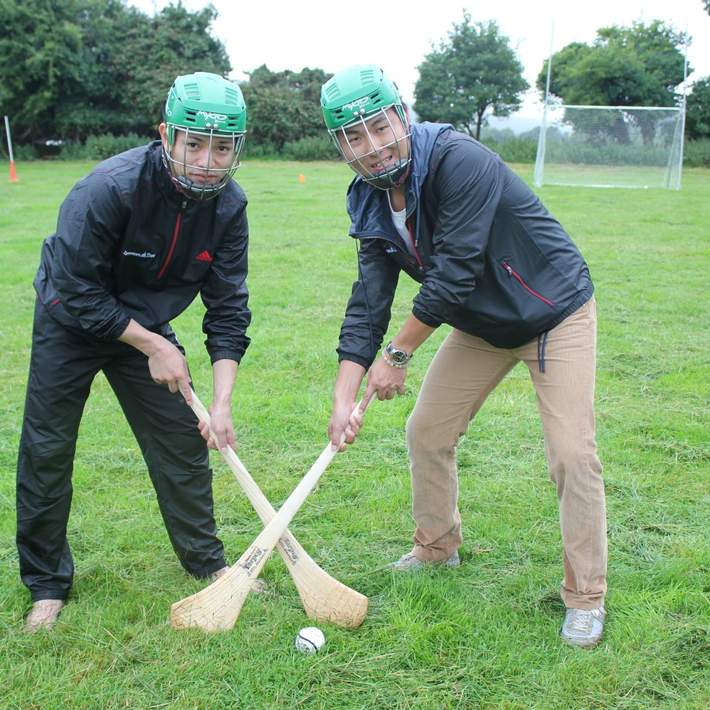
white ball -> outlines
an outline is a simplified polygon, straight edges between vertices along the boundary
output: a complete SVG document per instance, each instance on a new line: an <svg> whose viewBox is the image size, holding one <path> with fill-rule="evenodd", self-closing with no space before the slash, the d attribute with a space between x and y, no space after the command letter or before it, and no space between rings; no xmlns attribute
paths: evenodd
<svg viewBox="0 0 710 710"><path fill-rule="evenodd" d="M310 654L315 653L325 644L325 637L322 631L315 627L307 627L300 630L295 640L295 647L299 652Z"/></svg>

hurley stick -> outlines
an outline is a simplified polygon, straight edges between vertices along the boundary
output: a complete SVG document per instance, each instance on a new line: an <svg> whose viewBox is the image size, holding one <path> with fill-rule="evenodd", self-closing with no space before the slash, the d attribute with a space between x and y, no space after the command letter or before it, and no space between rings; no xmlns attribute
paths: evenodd
<svg viewBox="0 0 710 710"><path fill-rule="evenodd" d="M336 580L317 565L290 532L286 530L279 540L277 548L291 575L297 589L307 616L315 620L327 621L346 628L354 628L362 623L367 613L368 603L367 597ZM220 451L247 497L265 526L272 520L276 512L237 455L231 447L227 446ZM211 427L211 416L193 390L191 407L199 420Z"/></svg>
<svg viewBox="0 0 710 710"><path fill-rule="evenodd" d="M205 589L171 605L171 623L175 628L198 627L208 631L228 630L233 627L254 581L259 575L267 559L287 529L288 525L336 454L338 450L329 443L280 509L248 549L226 573Z"/></svg>

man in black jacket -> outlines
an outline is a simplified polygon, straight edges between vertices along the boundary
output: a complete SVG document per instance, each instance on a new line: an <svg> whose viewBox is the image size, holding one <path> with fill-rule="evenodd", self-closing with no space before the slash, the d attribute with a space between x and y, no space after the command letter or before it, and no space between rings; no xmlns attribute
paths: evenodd
<svg viewBox="0 0 710 710"><path fill-rule="evenodd" d="M323 86L321 100L325 123L340 153L357 174L348 191L347 202L351 222L350 235L359 240L359 275L347 307L338 349L340 363L329 430L332 443L353 441L360 427L360 416L351 414L361 381L368 371L365 398L389 399L403 391L407 365L416 349L444 322L454 327L431 363L407 426L415 521L414 548L391 566L396 570L414 570L430 562L458 566L461 538L455 446L489 393L520 360L527 364L536 390L551 478L557 487L564 552L564 579L560 590L567 609L562 631L563 641L576 646L594 646L601 638L605 618L606 566L606 521L604 488L595 444L593 402L595 371L596 314L592 283L586 263L568 235L532 192L493 152L447 125L427 123L411 125L396 88L377 66L365 65L341 71ZM400 270L422 283L409 317L379 357Z"/></svg>
<svg viewBox="0 0 710 710"><path fill-rule="evenodd" d="M169 323L200 294L207 309L202 323L213 368L212 420L220 447L234 444L230 402L238 364L250 341L245 333L250 320L246 282L248 232L245 195L233 180L246 130L246 108L238 86L214 74L198 73L178 77L168 93L160 141L122 153L104 162L76 184L60 208L56 233L45 240L35 283L37 293L26 404L18 460L17 493L17 541L22 581L30 590L33 606L24 626L29 631L52 627L69 594L74 568L66 533L72 493L71 478L78 427L93 378L101 369L115 392L145 458L172 546L185 570L204 578L224 570L226 562L213 515L212 482L204 427L201 433L190 407L190 379L184 353Z"/></svg>

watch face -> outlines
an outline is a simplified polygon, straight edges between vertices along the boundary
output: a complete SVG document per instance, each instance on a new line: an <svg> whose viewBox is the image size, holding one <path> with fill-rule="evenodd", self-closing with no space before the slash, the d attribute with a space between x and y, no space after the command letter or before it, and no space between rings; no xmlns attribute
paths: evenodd
<svg viewBox="0 0 710 710"><path fill-rule="evenodd" d="M404 351L398 349L391 344L386 348L386 349L389 356L394 363L399 364L406 364L409 359L409 355Z"/></svg>

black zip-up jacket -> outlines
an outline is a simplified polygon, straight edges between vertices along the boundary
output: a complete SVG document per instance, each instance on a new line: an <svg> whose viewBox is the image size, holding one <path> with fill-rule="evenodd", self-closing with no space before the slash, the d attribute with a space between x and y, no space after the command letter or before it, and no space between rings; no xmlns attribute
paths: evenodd
<svg viewBox="0 0 710 710"><path fill-rule="evenodd" d="M150 331L170 333L169 321L185 310L199 292L206 308L202 329L207 337L205 343L212 362L223 358L239 361L250 343L245 331L251 320L246 282L248 231L245 194L232 180L215 199L202 203L187 199L175 188L163 163L160 141L122 153L103 162L75 185L60 208L56 233L44 241L41 260L34 284L40 300L56 320L65 326L87 332L101 340L115 340L123 333L131 317Z"/></svg>
<svg viewBox="0 0 710 710"><path fill-rule="evenodd" d="M408 227L415 254L408 250L393 224L386 192L373 188L357 176L349 186L347 204L351 222L350 235L359 240L359 274L347 306L338 347L339 360L352 360L368 368L376 357L389 322L400 269L422 284L411 310L419 320L435 328L444 322L501 348L516 348L553 328L592 297L593 287L586 263L569 236L530 189L497 155L476 141L444 124L421 123L412 125L412 159L406 197Z"/></svg>

